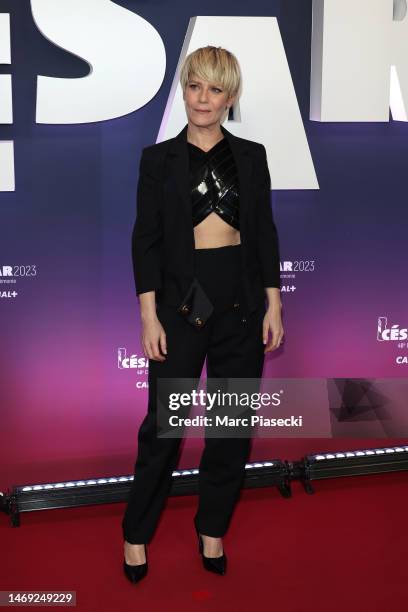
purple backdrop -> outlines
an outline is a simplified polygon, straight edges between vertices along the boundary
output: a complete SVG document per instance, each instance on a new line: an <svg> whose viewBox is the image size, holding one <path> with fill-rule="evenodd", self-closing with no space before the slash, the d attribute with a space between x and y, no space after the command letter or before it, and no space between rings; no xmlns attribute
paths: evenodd
<svg viewBox="0 0 408 612"><path fill-rule="evenodd" d="M87 125L50 126L35 124L35 85L37 73L67 78L87 75L89 65L46 40L33 24L29 0L2 0L1 12L11 13L12 66L0 66L0 73L12 73L14 124L0 126L0 139L15 141L16 192L0 193L1 225L0 266L23 266L27 276L13 276L14 283L0 283L0 292L17 291L15 298L1 298L1 445L3 456L0 488L16 483L131 472L136 451L137 429L147 407L146 374L140 342L140 323L131 265L130 238L136 210L136 189L141 148L155 142L190 15L277 15L321 190L272 192L272 206L280 237L281 260L293 262L294 267L313 260L314 271L296 271L293 277L282 276L282 285L296 288L282 293L286 341L282 349L267 356L263 376L302 379L342 378L400 379L398 389L388 387L387 394L398 394L398 419L391 428L381 426L384 413L374 411L377 427L333 428L331 435L355 438L348 440L312 439L255 441L252 458L296 458L305 452L373 446L382 437L381 445L392 445L408 435L404 422L406 368L407 342L377 340L378 317L388 317L388 326L407 327L406 230L408 225L405 161L408 157L407 124L395 122L372 124L315 123L309 120L311 0L255 1L249 6L244 0L205 3L183 0L170 10L168 3L116 2L150 20L164 40L167 56L166 77L157 95L145 107L120 119ZM187 440L182 462L194 466L203 441ZM328 380L327 408L334 417L336 405ZM393 404L386 395L387 419L393 419ZM305 393L305 410L314 410L309 396ZM117 357L133 356L130 366Z"/></svg>

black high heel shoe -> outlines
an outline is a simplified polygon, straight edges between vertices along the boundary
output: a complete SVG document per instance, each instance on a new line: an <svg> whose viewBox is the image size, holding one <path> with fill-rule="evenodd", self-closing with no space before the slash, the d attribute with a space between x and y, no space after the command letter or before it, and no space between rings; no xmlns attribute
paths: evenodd
<svg viewBox="0 0 408 612"><path fill-rule="evenodd" d="M226 572L227 558L224 552L222 556L218 557L205 557L203 550L203 541L201 536L196 525L194 523L198 539L199 552L201 555L204 568L209 571L216 573L223 576Z"/></svg>
<svg viewBox="0 0 408 612"><path fill-rule="evenodd" d="M124 558L123 564L123 568L125 573L127 577L132 583L136 583L146 576L148 571L147 548L145 544L144 546L146 559L145 563L137 565L131 565L127 564Z"/></svg>

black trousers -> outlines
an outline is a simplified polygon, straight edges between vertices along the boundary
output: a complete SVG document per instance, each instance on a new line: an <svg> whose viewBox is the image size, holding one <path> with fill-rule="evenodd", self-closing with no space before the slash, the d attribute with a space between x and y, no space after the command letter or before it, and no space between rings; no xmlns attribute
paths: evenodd
<svg viewBox="0 0 408 612"><path fill-rule="evenodd" d="M138 431L138 448L134 471L134 477L122 523L123 538L132 544L147 543L152 537L171 486L173 470L177 469L181 438L157 438L156 425L156 398L158 378L199 378L207 357L207 378L261 378L264 362L264 346L262 340L262 327L265 310L264 300L249 316L243 303L243 292L240 279L241 261L240 245L231 245L223 247L200 249L195 249L195 275L214 306L214 311L201 329L186 321L176 308L163 304L159 305L157 315L166 333L167 345L167 355L165 361L149 360L149 396L147 413ZM250 453L251 436L241 438L205 438L205 445L199 466L199 502L194 521L201 534L221 538L227 530L240 490L245 473L245 466Z"/></svg>

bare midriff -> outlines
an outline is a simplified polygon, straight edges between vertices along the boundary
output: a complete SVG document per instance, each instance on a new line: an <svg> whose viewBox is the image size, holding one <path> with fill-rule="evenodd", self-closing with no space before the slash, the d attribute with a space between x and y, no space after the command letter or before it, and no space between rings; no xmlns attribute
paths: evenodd
<svg viewBox="0 0 408 612"><path fill-rule="evenodd" d="M215 212L211 212L204 220L194 227L195 249L206 248L215 248L225 246L240 244L240 231L236 229L227 223Z"/></svg>

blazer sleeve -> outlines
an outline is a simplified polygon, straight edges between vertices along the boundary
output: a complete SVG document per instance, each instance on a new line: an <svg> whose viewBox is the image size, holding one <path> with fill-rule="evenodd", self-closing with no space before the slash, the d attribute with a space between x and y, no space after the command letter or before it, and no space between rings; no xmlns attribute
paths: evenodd
<svg viewBox="0 0 408 612"><path fill-rule="evenodd" d="M257 174L257 237L258 253L261 269L261 274L264 288L271 287L281 288L280 277L280 260L277 230L274 221L272 211L270 198L271 188L271 180L268 166L265 146L260 143L259 151L260 157L258 161Z"/></svg>
<svg viewBox="0 0 408 612"><path fill-rule="evenodd" d="M139 176L137 190L137 212L132 234L132 257L135 285L137 295L150 291L160 289L162 284L161 271L161 257L162 223L160 211L160 178L157 174L156 166L150 147L145 147L142 152L139 169Z"/></svg>

